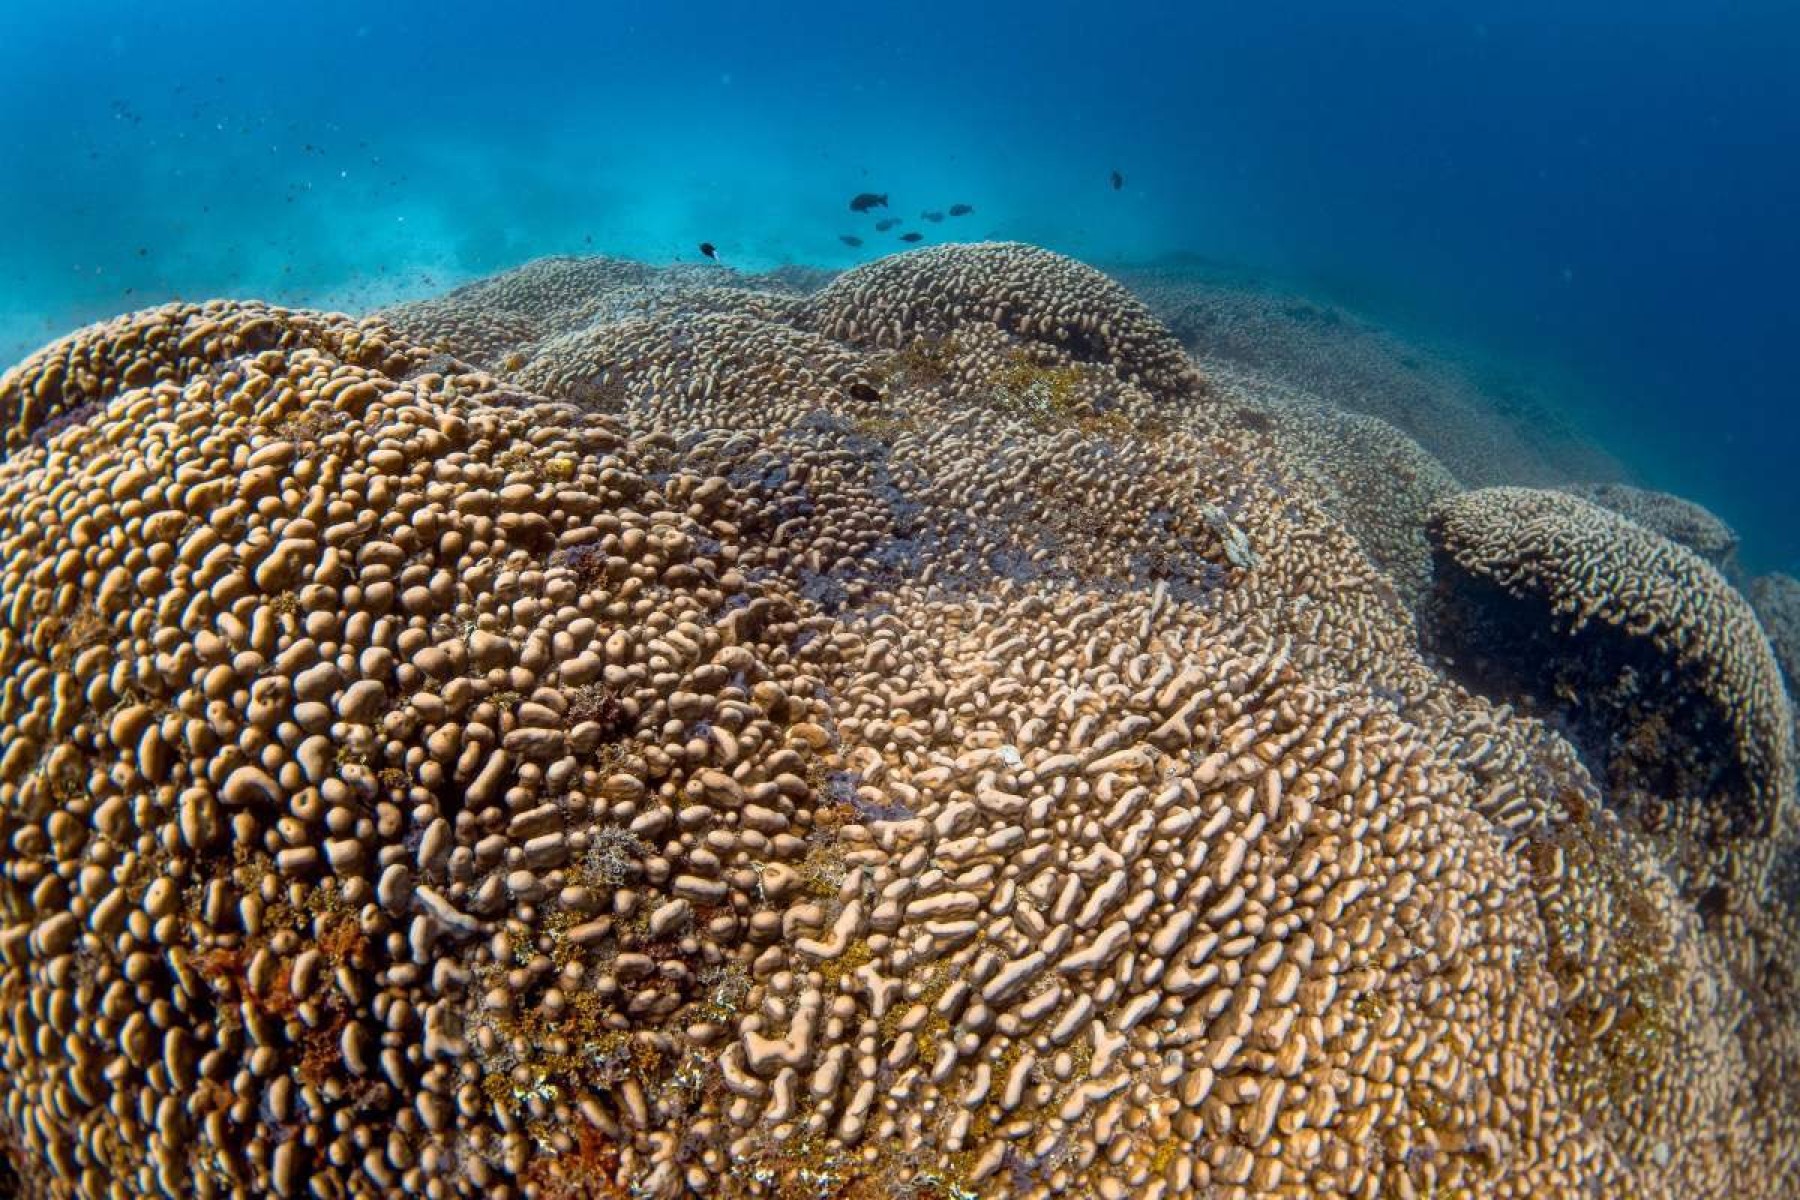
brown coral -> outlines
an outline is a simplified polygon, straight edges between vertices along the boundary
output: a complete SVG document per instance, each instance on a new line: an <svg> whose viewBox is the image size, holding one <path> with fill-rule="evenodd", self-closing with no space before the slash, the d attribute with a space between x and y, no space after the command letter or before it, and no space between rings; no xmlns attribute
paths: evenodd
<svg viewBox="0 0 1800 1200"><path fill-rule="evenodd" d="M603 257L539 259L518 268L464 286L440 297L400 305L381 314L408 338L436 349L451 349L470 362L495 371L513 371L530 358L537 342L579 332L590 325L675 313L738 312L764 317L785 314L796 308L798 297L784 276L739 276L705 268L673 268L661 271L633 261Z"/></svg>
<svg viewBox="0 0 1800 1200"><path fill-rule="evenodd" d="M1565 490L1628 518L1641 526L1688 548L1715 567L1723 569L1732 564L1738 544L1737 534L1722 520L1699 504L1672 494L1616 483L1571 486Z"/></svg>
<svg viewBox="0 0 1800 1200"><path fill-rule="evenodd" d="M1135 297L1100 272L1059 254L1019 243L984 243L938 246L886 257L851 270L808 299L802 320L840 341L860 346L898 349L917 339L944 336L964 325L982 324L1063 350L1076 361L1109 363L1126 382L1138 384L1162 399L1187 395L1199 380L1175 340Z"/></svg>
<svg viewBox="0 0 1800 1200"><path fill-rule="evenodd" d="M1375 564L1381 568L1410 607L1418 605L1431 580L1431 552L1425 529L1433 504L1462 489L1447 469L1410 437L1380 418L1333 408L1316 397L1251 373L1219 367L1209 374L1217 393L1239 406L1232 418L1247 434L1265 434L1293 471L1307 477L1327 507L1356 537Z"/></svg>
<svg viewBox="0 0 1800 1200"><path fill-rule="evenodd" d="M1641 995L1735 994L1678 897L1619 952L1582 942L1650 878L1637 859L1590 871L1556 841L1592 789L1559 738L1440 679L1418 654L1412 616L1309 476L1217 405L1173 413L1129 341L1097 357L981 320L895 350L865 350L765 314L583 311L572 326L517 351L553 401L402 348L392 375L311 347L183 360L183 375L105 398L77 456L62 438L0 462L0 1056L1 1125L35 1194L650 1196L1658 1194L1665 1178L1699 1179L1715 1194L1780 1194L1795 1133L1777 1114L1723 1162L1707 1160L1787 1041L1764 1029L1761 1048L1672 1004L1686 1040L1661 1060L1608 1033ZM1643 1135L1603 1125L1594 1099L1618 1061L1645 1073ZM622 365L604 417L583 393L596 358Z"/></svg>
<svg viewBox="0 0 1800 1200"><path fill-rule="evenodd" d="M399 376L426 356L413 350L401 351L391 332L377 322L352 322L263 305L214 302L203 305L172 304L142 311L87 328L38 352L0 376L0 451L14 451L48 423L77 414L86 416L95 406L126 389L186 378L197 367L270 350L290 351L308 347L367 368Z"/></svg>
<svg viewBox="0 0 1800 1200"><path fill-rule="evenodd" d="M1564 493L1494 487L1443 501L1433 520L1433 537L1440 554L1449 639L1470 650L1475 669L1511 678L1506 687L1562 696L1583 722L1599 722L1595 748L1624 795L1638 794L1653 828L1664 822L1658 810L1689 797L1700 802L1678 817L1706 836L1766 836L1794 785L1794 750L1780 676L1768 643L1748 604L1696 554L1596 505Z"/></svg>
<svg viewBox="0 0 1800 1200"><path fill-rule="evenodd" d="M1800 688L1800 580L1778 572L1756 578L1749 588L1749 598L1766 632L1789 682L1791 696Z"/></svg>
<svg viewBox="0 0 1800 1200"><path fill-rule="evenodd" d="M1531 386L1495 379L1492 372L1460 360L1449 347L1431 347L1403 339L1343 309L1320 304L1281 285L1214 264L1173 259L1114 272L1179 338L1210 377L1237 372L1280 381L1340 410L1379 418L1413 438L1467 486L1528 483L1545 487L1572 478L1609 477L1619 472L1618 463L1569 424L1566 403Z"/></svg>

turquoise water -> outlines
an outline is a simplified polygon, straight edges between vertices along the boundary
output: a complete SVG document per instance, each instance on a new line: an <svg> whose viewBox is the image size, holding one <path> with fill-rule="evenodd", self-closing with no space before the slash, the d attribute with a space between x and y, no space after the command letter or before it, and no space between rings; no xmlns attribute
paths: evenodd
<svg viewBox="0 0 1800 1200"><path fill-rule="evenodd" d="M0 357L10 359L84 321L175 296L254 295L294 304L360 308L421 294L546 253L614 253L662 262L693 259L702 240L746 271L794 262L841 268L895 249L907 229L931 241L996 237L1036 242L1106 265L1188 251L1274 273L1315 294L1534 382L1647 483L1701 500L1740 529L1749 565L1800 569L1800 526L1791 473L1800 445L1789 356L1800 329L1790 289L1798 268L1800 16L1778 4L1612 4L1247 6L1004 4L949 8L606 4L578 16L557 5L331 3L306 6L11 4L0 43L0 143L10 168L0 194ZM882 235L845 203L860 190L887 193L906 225ZM932 225L918 214L959 203L975 212Z"/></svg>

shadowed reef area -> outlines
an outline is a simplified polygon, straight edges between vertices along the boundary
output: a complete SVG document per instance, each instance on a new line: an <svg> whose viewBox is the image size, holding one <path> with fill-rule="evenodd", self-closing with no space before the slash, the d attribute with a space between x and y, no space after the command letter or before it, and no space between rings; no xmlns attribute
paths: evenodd
<svg viewBox="0 0 1800 1200"><path fill-rule="evenodd" d="M920 1197L1024 1196L1781 1197L1800 1193L1800 877L1791 674L1800 664L1800 583L1742 577L1730 529L1692 502L1620 485L1605 454L1373 335L1167 272L1108 275L1033 246L999 243L918 249L832 276L548 258L436 298L358 318L227 301L149 309L71 334L0 377L0 1147L19 1196Z"/></svg>

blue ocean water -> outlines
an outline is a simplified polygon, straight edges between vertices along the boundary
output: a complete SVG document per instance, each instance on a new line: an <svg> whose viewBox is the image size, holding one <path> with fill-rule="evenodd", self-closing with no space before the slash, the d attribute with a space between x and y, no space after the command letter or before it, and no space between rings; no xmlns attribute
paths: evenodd
<svg viewBox="0 0 1800 1200"><path fill-rule="evenodd" d="M838 268L903 247L845 210L850 193L878 191L931 240L997 237L1032 241L1103 264L1188 252L1277 272L1316 295L1548 383L1568 412L1650 484L1701 500L1744 534L1747 565L1800 571L1800 418L1791 353L1800 343L1800 71L1800 8L1768 2L1511 3L1249 5L1017 3L957 6L650 4L317 3L304 6L11 1L0 18L0 357L10 360L81 322L175 296L252 295L290 303L357 308L424 293L546 253L611 253L664 261L692 258L702 239L747 270L796 261ZM916 217L957 202L975 212L937 226Z"/></svg>

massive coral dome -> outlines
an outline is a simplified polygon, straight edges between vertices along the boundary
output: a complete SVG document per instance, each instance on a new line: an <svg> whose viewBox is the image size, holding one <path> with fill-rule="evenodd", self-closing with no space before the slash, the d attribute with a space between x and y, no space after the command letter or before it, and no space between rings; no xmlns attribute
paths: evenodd
<svg viewBox="0 0 1800 1200"><path fill-rule="evenodd" d="M1568 689L1582 698L1588 717L1613 727L1601 757L1619 774L1642 776L1641 756L1657 761L1648 789L1662 802L1686 794L1708 802L1700 823L1723 832L1769 833L1794 786L1794 753L1789 712L1776 658L1750 604L1695 553L1595 504L1564 493L1495 487L1458 495L1440 504L1432 524L1446 587L1478 593L1455 598L1468 639L1496 658L1514 657L1495 669L1526 677L1539 689ZM1551 651L1539 643L1540 634L1560 643ZM1633 734L1634 722L1654 732Z"/></svg>
<svg viewBox="0 0 1800 1200"><path fill-rule="evenodd" d="M1773 887L1736 875L1727 901L1682 887L1667 843L1616 817L1617 784L1555 726L1482 694L1423 649L1411 606L1429 575L1426 511L1457 485L1397 429L1359 419L1347 450L1248 383L1209 388L1144 308L1092 269L1027 246L974 246L903 254L809 293L789 282L560 259L367 320L232 304L154 309L73 335L0 380L0 1143L25 1196L1787 1196L1800 1187L1795 921ZM1792 778L1754 758L1739 838L1789 852ZM1412 465L1384 509L1363 452Z"/></svg>

